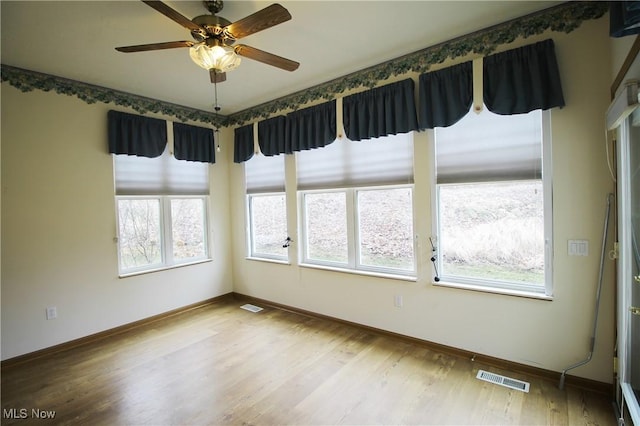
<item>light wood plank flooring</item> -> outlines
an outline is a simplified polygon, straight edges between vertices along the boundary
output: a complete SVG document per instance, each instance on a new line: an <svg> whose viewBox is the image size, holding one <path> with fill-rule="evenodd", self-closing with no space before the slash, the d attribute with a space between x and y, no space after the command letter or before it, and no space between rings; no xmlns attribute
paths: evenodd
<svg viewBox="0 0 640 426"><path fill-rule="evenodd" d="M2 370L2 394L3 424L70 424L113 425L146 424L217 424L292 425L342 424L569 425L616 425L610 397L569 387L559 391L556 383L499 370L462 358L434 352L424 347L343 324L268 307L258 314L239 309L242 303L229 298L98 341ZM525 393L475 379L479 368L531 382L530 393ZM36 417L55 412L55 419L46 421Z"/></svg>

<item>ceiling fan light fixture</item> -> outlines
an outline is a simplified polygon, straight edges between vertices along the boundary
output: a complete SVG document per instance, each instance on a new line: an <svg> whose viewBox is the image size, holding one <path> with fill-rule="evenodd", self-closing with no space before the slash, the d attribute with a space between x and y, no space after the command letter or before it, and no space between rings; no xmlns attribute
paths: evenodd
<svg viewBox="0 0 640 426"><path fill-rule="evenodd" d="M219 45L208 46L206 43L201 43L190 47L190 58L199 66L208 70L214 69L218 72L222 73L233 70L239 66L241 61L240 56L236 54L234 48L229 46Z"/></svg>

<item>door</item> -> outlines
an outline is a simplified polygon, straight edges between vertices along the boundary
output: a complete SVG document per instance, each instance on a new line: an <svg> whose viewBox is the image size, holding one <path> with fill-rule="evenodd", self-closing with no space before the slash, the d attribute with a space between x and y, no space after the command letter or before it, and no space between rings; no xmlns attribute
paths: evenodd
<svg viewBox="0 0 640 426"><path fill-rule="evenodd" d="M638 402L640 398L640 204L640 109L636 109L633 113L623 121L619 129L618 180L618 188L620 260L618 264L618 345L620 397L620 403L629 414L635 425L640 425L640 408Z"/></svg>

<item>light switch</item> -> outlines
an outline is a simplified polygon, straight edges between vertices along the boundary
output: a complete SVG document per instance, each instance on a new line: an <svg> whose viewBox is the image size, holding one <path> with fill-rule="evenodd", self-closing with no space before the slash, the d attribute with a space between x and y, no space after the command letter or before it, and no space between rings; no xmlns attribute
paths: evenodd
<svg viewBox="0 0 640 426"><path fill-rule="evenodd" d="M568 256L588 256L589 251L589 247L588 240L568 240Z"/></svg>

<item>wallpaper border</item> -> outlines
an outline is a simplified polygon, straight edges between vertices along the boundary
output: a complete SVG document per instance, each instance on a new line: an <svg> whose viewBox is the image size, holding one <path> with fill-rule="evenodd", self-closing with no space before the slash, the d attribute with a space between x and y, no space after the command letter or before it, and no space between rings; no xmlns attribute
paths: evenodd
<svg viewBox="0 0 640 426"><path fill-rule="evenodd" d="M223 125L226 117L218 117L219 123L216 123L216 117L214 113L162 101L133 94L60 77L2 64L0 72L2 82L6 82L23 92L28 92L36 89L47 92L53 91L59 94L75 96L88 104L99 102L132 108L132 109L141 114L148 113L161 113L175 118L183 122L191 120L206 123Z"/></svg>

